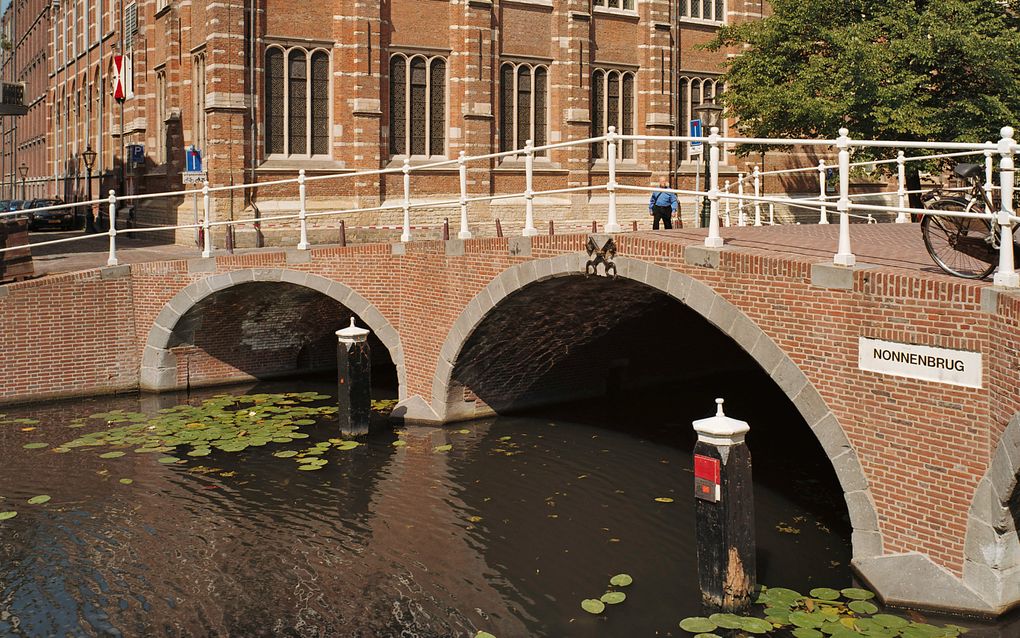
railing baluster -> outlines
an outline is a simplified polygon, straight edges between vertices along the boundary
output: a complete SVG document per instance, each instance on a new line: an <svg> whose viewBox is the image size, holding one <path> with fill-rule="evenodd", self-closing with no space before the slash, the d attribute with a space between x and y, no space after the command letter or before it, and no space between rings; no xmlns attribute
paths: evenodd
<svg viewBox="0 0 1020 638"><path fill-rule="evenodd" d="M762 225L761 216L761 203L759 199L761 196L761 184L759 167L755 166L753 169L753 184L755 200L754 205L755 215L754 226L759 227Z"/></svg>
<svg viewBox="0 0 1020 638"><path fill-rule="evenodd" d="M827 168L824 159L819 160L818 170L819 172L819 198L822 203L820 210L819 224L822 225L829 224L827 213L827 209L824 204L827 196L826 192L827 172Z"/></svg>
<svg viewBox="0 0 1020 638"><path fill-rule="evenodd" d="M848 136L849 130L841 127L836 144L838 150L840 196L837 207L840 214L840 223L838 251L834 257L834 264L849 267L855 266L855 257L851 251L849 220L850 201L849 196L849 173L850 169L849 152L850 140Z"/></svg>
<svg viewBox="0 0 1020 638"><path fill-rule="evenodd" d="M897 153L897 174L898 184L897 199L899 208L906 208L907 201L906 182L905 154L902 150ZM909 219L906 213L902 210L898 212L895 223L908 223Z"/></svg>
<svg viewBox="0 0 1020 638"><path fill-rule="evenodd" d="M307 236L306 200L305 169L299 169L298 181L299 197L299 214L300 236L299 242L297 245L297 250L307 250L309 247Z"/></svg>
<svg viewBox="0 0 1020 638"><path fill-rule="evenodd" d="M739 173L738 188L738 226L742 227L746 225L744 194L744 184L746 176L744 173Z"/></svg>
<svg viewBox="0 0 1020 638"><path fill-rule="evenodd" d="M984 187L990 198L991 198L994 192L994 154L996 150L996 145L991 142L986 142L987 147L984 152L985 158L985 182Z"/></svg>
<svg viewBox="0 0 1020 638"><path fill-rule="evenodd" d="M210 229L210 215L209 184L208 180L204 180L202 191L203 199L203 248L202 257L207 258L211 257L212 249L212 241Z"/></svg>
<svg viewBox="0 0 1020 638"><path fill-rule="evenodd" d="M119 264L116 254L116 200L115 191L111 189L108 196L109 205L108 215L109 221L109 254L107 264L109 266L115 266Z"/></svg>
<svg viewBox="0 0 1020 638"><path fill-rule="evenodd" d="M775 225L775 208L774 203L770 202L769 205L769 225Z"/></svg>
<svg viewBox="0 0 1020 638"><path fill-rule="evenodd" d="M1015 182L1014 178L1013 137L1014 131L1012 127L1003 127L1000 132L1002 137L999 143L1000 161L1000 196L1001 204L997 220L1001 230L1000 238L999 261L998 269L993 278L993 282L996 286L1011 287L1020 287L1020 275L1016 272L1014 264L1014 252L1011 217L1013 213L1013 198Z"/></svg>
<svg viewBox="0 0 1020 638"><path fill-rule="evenodd" d="M460 188L460 230L458 234L458 239L471 239L472 235L468 227L467 179L467 168L465 158L465 153L462 149L459 154L458 159L459 178Z"/></svg>
<svg viewBox="0 0 1020 638"><path fill-rule="evenodd" d="M534 225L533 194L533 185L534 159L533 140L527 139L525 147L525 183L526 215L525 226L522 232L522 236L536 236L538 232Z"/></svg>
<svg viewBox="0 0 1020 638"><path fill-rule="evenodd" d="M403 182L403 227L400 241L404 243L411 241L410 222L410 160L405 158L402 166Z"/></svg>
<svg viewBox="0 0 1020 638"><path fill-rule="evenodd" d="M729 197L730 193L731 182L726 179L724 191L727 195L724 206L724 227L731 227L731 219L730 215L731 209L731 198Z"/></svg>
<svg viewBox="0 0 1020 638"><path fill-rule="evenodd" d="M718 248L723 246L724 242L720 234L719 205L720 196L719 189L719 164L720 156L718 127L711 127L709 141L709 186L710 214L708 235L703 242L706 247Z"/></svg>
<svg viewBox="0 0 1020 638"><path fill-rule="evenodd" d="M616 153L617 149L616 136L616 126L609 126L607 135L608 175L607 189L609 202L608 207L608 219L605 229L605 233L618 233L623 231L617 222L616 181L616 166L617 160Z"/></svg>

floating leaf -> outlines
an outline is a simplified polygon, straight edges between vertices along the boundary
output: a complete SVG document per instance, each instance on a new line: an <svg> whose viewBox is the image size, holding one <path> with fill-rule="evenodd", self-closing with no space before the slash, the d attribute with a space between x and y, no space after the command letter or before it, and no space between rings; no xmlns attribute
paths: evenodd
<svg viewBox="0 0 1020 638"><path fill-rule="evenodd" d="M604 603L613 605L621 603L626 599L626 594L622 592L608 592L599 598Z"/></svg>
<svg viewBox="0 0 1020 638"><path fill-rule="evenodd" d="M335 447L339 450L344 451L353 449L359 446L361 444L356 441L345 441Z"/></svg>
<svg viewBox="0 0 1020 638"><path fill-rule="evenodd" d="M496 638L493 634L483 631L478 631L478 632L475 636L475 638Z"/></svg>
<svg viewBox="0 0 1020 638"><path fill-rule="evenodd" d="M868 614L866 615L874 614L879 610L876 604L863 600L854 600L848 604L848 608L852 611L859 614Z"/></svg>
<svg viewBox="0 0 1020 638"><path fill-rule="evenodd" d="M789 614L789 622L798 627L809 628L819 628L824 624L825 618L820 614L813 613L802 611L796 611Z"/></svg>
<svg viewBox="0 0 1020 638"><path fill-rule="evenodd" d="M449 444L445 444L447 445L442 445L434 447L433 451L436 452L446 452L451 450L453 446Z"/></svg>
<svg viewBox="0 0 1020 638"><path fill-rule="evenodd" d="M757 618L741 618L740 628L744 631L754 634L762 634L771 631L773 628L772 624L765 620Z"/></svg>
<svg viewBox="0 0 1020 638"><path fill-rule="evenodd" d="M284 451L274 452L273 456L281 458L288 458L293 457L299 453L294 450L282 450Z"/></svg>
<svg viewBox="0 0 1020 638"><path fill-rule="evenodd" d="M605 605L601 600L595 599L584 599L581 603L581 608L585 611L592 614L600 614L605 610Z"/></svg>
<svg viewBox="0 0 1020 638"><path fill-rule="evenodd" d="M404 440L399 439L394 441L393 440L392 445L395 447L399 447L406 446L407 442Z"/></svg>
<svg viewBox="0 0 1020 638"><path fill-rule="evenodd" d="M466 429L461 429L456 432L459 434L469 434L470 432L470 430Z"/></svg>
<svg viewBox="0 0 1020 638"><path fill-rule="evenodd" d="M48 495L37 495L27 500L27 503L34 505L44 504L50 501L51 497Z"/></svg>
<svg viewBox="0 0 1020 638"><path fill-rule="evenodd" d="M623 587L628 586L633 583L633 579L629 574L621 573L613 576L610 580L610 585L618 587Z"/></svg>
<svg viewBox="0 0 1020 638"><path fill-rule="evenodd" d="M680 628L691 633L713 632L718 626L708 618L702 617L687 617L678 624Z"/></svg>
<svg viewBox="0 0 1020 638"><path fill-rule="evenodd" d="M126 452L120 451L110 451L112 452L107 452L99 455L99 458L107 459L118 458L124 456Z"/></svg>
<svg viewBox="0 0 1020 638"><path fill-rule="evenodd" d="M709 616L709 620L715 623L718 627L726 629L738 629L742 627L742 617L729 613L716 613Z"/></svg>
<svg viewBox="0 0 1020 638"><path fill-rule="evenodd" d="M820 600L831 601L837 600L841 595L840 591L829 588L817 588L810 590L809 595Z"/></svg>
<svg viewBox="0 0 1020 638"><path fill-rule="evenodd" d="M174 464L179 462L180 460L179 458L170 456L158 458L158 462L164 464Z"/></svg>
<svg viewBox="0 0 1020 638"><path fill-rule="evenodd" d="M35 442L33 443L24 444L23 447L25 449L39 449L43 448L48 447L49 444L44 442Z"/></svg>
<svg viewBox="0 0 1020 638"><path fill-rule="evenodd" d="M852 600L868 600L874 598L875 594L870 591L858 588L847 588L841 590L841 594L845 597Z"/></svg>
<svg viewBox="0 0 1020 638"><path fill-rule="evenodd" d="M8 520L13 518L17 516L18 512L16 511L2 511L0 514L0 521L4 520Z"/></svg>
<svg viewBox="0 0 1020 638"><path fill-rule="evenodd" d="M303 471L312 471L322 469L323 465L317 464L306 464L298 467L297 469Z"/></svg>
<svg viewBox="0 0 1020 638"><path fill-rule="evenodd" d="M794 638L823 638L824 635L819 630L811 628L798 627L793 629L791 633Z"/></svg>
<svg viewBox="0 0 1020 638"><path fill-rule="evenodd" d="M134 482L133 479L129 478L121 478L120 480L119 478L119 483L126 485L130 485Z"/></svg>
<svg viewBox="0 0 1020 638"><path fill-rule="evenodd" d="M714 633L700 633L696 635L692 638L721 638L720 636Z"/></svg>
<svg viewBox="0 0 1020 638"><path fill-rule="evenodd" d="M674 499L667 497L657 497L654 499L656 502L665 503L673 503Z"/></svg>
<svg viewBox="0 0 1020 638"><path fill-rule="evenodd" d="M905 627L909 625L909 621L901 617L889 614L878 614L871 617L871 619L884 627L892 629L897 629Z"/></svg>
<svg viewBox="0 0 1020 638"><path fill-rule="evenodd" d="M509 441L513 438L510 436L501 436L503 437L499 437L499 441Z"/></svg>
<svg viewBox="0 0 1020 638"><path fill-rule="evenodd" d="M212 451L208 448L197 448L187 453L188 456L195 457L201 457L209 455Z"/></svg>

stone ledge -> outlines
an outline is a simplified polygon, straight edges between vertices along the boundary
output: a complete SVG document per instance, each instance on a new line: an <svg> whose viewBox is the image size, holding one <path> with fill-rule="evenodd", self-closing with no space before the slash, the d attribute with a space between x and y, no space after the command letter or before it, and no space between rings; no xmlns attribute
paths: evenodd
<svg viewBox="0 0 1020 638"><path fill-rule="evenodd" d="M391 255L406 255L406 245L403 243L392 243L391 246Z"/></svg>
<svg viewBox="0 0 1020 638"><path fill-rule="evenodd" d="M718 269L721 263L721 250L702 246L692 245L684 248L683 252L686 265L700 267Z"/></svg>
<svg viewBox="0 0 1020 638"><path fill-rule="evenodd" d="M420 423L433 424L442 423L442 419L438 416L428 403L420 395L414 395L402 401L400 401L390 414L390 419L406 423Z"/></svg>
<svg viewBox="0 0 1020 638"><path fill-rule="evenodd" d="M131 270L129 265L119 265L117 266L112 266L100 268L100 276L101 280L111 280L130 276Z"/></svg>
<svg viewBox="0 0 1020 638"><path fill-rule="evenodd" d="M5 286L0 286L0 299L7 297L9 294L9 289Z"/></svg>
<svg viewBox="0 0 1020 638"><path fill-rule="evenodd" d="M974 614L982 616L995 616L1004 611L1004 607L994 606L944 568L935 564L928 556L915 552L855 559L851 563L855 571L861 578L887 605L915 609L929 609L953 613Z"/></svg>
<svg viewBox="0 0 1020 638"><path fill-rule="evenodd" d="M287 248L285 251L285 263L289 265L294 264L303 264L311 262L311 250L301 250L294 248Z"/></svg>
<svg viewBox="0 0 1020 638"><path fill-rule="evenodd" d="M445 255L448 256L455 257L464 256L465 252L465 241L461 239L450 239L445 241Z"/></svg>
<svg viewBox="0 0 1020 638"><path fill-rule="evenodd" d="M216 272L216 260L212 257L205 258L191 259L187 261L188 269L188 274L201 273L211 273Z"/></svg>
<svg viewBox="0 0 1020 638"><path fill-rule="evenodd" d="M980 307L981 311L993 315L998 313L999 299L1001 295L1017 294L1017 289L998 286L989 286L981 289L981 294Z"/></svg>
<svg viewBox="0 0 1020 638"><path fill-rule="evenodd" d="M852 267L839 266L828 262L811 264L811 285L819 288L830 289L853 290L854 275L855 271L873 268L873 266L865 264L858 264Z"/></svg>

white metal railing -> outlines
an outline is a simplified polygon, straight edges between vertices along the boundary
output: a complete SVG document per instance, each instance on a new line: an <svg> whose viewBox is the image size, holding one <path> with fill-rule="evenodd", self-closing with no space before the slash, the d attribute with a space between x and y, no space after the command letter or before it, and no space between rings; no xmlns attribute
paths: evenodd
<svg viewBox="0 0 1020 638"><path fill-rule="evenodd" d="M621 142L649 143L703 141L689 136L620 135L611 126L604 136L537 146L529 139L524 148L470 157L461 152L457 157L413 166L405 159L400 167L307 176L302 168L296 178L220 186L204 183L201 190L181 190L157 193L117 196L113 190L104 198L32 209L32 213L106 204L110 221L108 265L117 265L117 236L201 228L203 258L213 255L212 228L257 223L296 220L299 232L297 250L309 250L308 219L371 212L402 211L401 242L412 241L412 211L418 208L451 208L459 211L458 239L472 238L468 204L524 197L523 236L537 235L534 214L535 196L606 191L608 198L604 231L612 233L623 232L617 218L618 192L648 193L661 189L617 182L618 146ZM736 204L736 225L745 226L752 210L754 227L775 223L775 205L819 211L818 224L829 224L829 212L834 203L840 226L838 248L832 260L837 265L854 266L856 259L851 247L850 218L876 223L875 213L897 214L896 222L907 222L911 214L980 217L998 225L1001 234L999 267L994 279L995 285L1020 287L1020 277L1013 266L1012 226L1020 221L1012 208L1014 153L1018 150L1011 127L1003 127L999 143L919 142L868 140L853 140L844 128L837 139L781 139L725 137L714 127L707 139L709 172L705 190L666 189L675 194L707 198L711 209L705 246L722 247L721 227L732 226L732 204ZM908 207L906 186L905 171L906 162L969 156L983 154L985 167L984 189L1000 191L1001 210L984 213L938 211ZM776 147L831 147L837 150L838 195L828 196L826 189L829 167L823 159L815 166L769 171L752 170L751 175L740 174L735 185L727 181L722 189L719 184L721 144L755 144ZM535 156L559 149L606 143L607 184L540 190L534 188ZM402 191L399 203L385 203L378 206L309 212L307 208L307 183L381 176L401 175ZM251 219L214 220L211 204L211 194L261 187L297 185L298 212ZM136 228L116 228L118 203L163 198L184 198L191 195L196 223ZM525 188L522 192L483 195L469 194L467 175L469 163L494 161L524 155ZM411 190L411 173L442 167L458 173L459 197L440 200L414 201ZM853 167L897 164L897 189L886 193L849 193L850 172ZM764 194L763 177L817 173L818 197L806 198ZM850 163L851 150L861 148L899 149L896 159ZM859 199L895 195L896 206L862 203ZM77 242L90 238L86 235L34 243L34 247ZM903 149L933 151L937 153L907 157ZM0 212L0 218L25 215L26 211ZM994 183L996 157L998 161L999 185ZM1 253L17 248L0 248ZM199 214L198 193L202 200Z"/></svg>

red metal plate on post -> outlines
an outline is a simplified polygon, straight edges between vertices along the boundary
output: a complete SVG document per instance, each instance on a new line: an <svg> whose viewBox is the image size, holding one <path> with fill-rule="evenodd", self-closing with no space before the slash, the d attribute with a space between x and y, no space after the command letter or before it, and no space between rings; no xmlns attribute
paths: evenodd
<svg viewBox="0 0 1020 638"><path fill-rule="evenodd" d="M717 485L720 484L720 460L702 455L694 455L694 471L696 479L703 479L711 482Z"/></svg>

